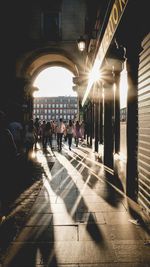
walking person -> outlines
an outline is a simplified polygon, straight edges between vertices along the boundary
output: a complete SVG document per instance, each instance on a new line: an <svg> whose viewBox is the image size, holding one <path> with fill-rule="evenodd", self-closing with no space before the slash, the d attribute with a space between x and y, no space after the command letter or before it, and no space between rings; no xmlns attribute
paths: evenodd
<svg viewBox="0 0 150 267"><path fill-rule="evenodd" d="M81 139L82 142L84 140L85 130L85 125L83 120L80 125L80 129Z"/></svg>
<svg viewBox="0 0 150 267"><path fill-rule="evenodd" d="M66 128L64 123L63 122L61 117L56 127L57 139L57 144L59 153L62 149L62 139L65 129Z"/></svg>
<svg viewBox="0 0 150 267"><path fill-rule="evenodd" d="M52 150L52 127L51 122L47 122L45 127L44 136L45 134L44 143L44 148L46 149L48 144L48 142Z"/></svg>
<svg viewBox="0 0 150 267"><path fill-rule="evenodd" d="M32 151L33 153L33 149L36 139L36 131L35 129L33 120L32 119L26 124L25 129L25 152L28 159L30 158Z"/></svg>
<svg viewBox="0 0 150 267"><path fill-rule="evenodd" d="M80 126L79 121L76 121L74 130L75 140L76 147L78 147L79 141L80 136L81 138L80 130Z"/></svg>
<svg viewBox="0 0 150 267"><path fill-rule="evenodd" d="M69 150L71 150L72 141L74 130L74 126L72 120L69 120L69 124L67 126L67 136L68 140Z"/></svg>
<svg viewBox="0 0 150 267"><path fill-rule="evenodd" d="M45 132L46 122L44 119L42 123L40 126L40 131L39 129L40 135L40 137L42 144L43 149L45 149Z"/></svg>
<svg viewBox="0 0 150 267"><path fill-rule="evenodd" d="M39 136L40 124L38 116L36 119L35 117L34 125L36 133L35 145L35 149L37 149L37 145L39 138Z"/></svg>

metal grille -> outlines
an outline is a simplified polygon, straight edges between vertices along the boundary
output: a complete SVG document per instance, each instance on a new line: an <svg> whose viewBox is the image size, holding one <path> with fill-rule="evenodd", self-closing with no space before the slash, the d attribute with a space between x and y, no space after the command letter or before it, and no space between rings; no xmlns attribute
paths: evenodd
<svg viewBox="0 0 150 267"><path fill-rule="evenodd" d="M148 215L150 215L150 32L144 39L142 43L143 50L140 55L139 63L138 78L138 113L139 111L138 118L138 173L138 185L139 183L138 200L139 204L141 205Z"/></svg>

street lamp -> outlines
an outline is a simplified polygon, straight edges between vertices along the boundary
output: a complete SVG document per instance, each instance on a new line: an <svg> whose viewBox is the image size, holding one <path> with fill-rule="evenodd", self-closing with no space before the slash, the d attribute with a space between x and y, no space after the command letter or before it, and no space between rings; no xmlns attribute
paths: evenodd
<svg viewBox="0 0 150 267"><path fill-rule="evenodd" d="M77 43L79 51L83 52L84 51L86 47L86 43L84 38L81 36L80 37L77 41Z"/></svg>

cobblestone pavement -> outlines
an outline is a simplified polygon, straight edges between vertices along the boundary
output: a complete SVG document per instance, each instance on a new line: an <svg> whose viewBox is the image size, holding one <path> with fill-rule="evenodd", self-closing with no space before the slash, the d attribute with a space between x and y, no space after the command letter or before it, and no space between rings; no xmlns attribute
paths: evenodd
<svg viewBox="0 0 150 267"><path fill-rule="evenodd" d="M42 178L35 181L16 201L10 212L13 223L9 222L12 227L10 232L12 235L9 241L9 245L5 251L1 256L2 267L107 267L148 267L150 264L150 249L149 242L150 238L148 224L144 224L138 217L133 216L133 207L129 206L130 201L121 193L115 189L115 183L111 186L104 175L104 166L95 160L94 155L90 149L80 145L77 149L74 144L70 152L66 143L63 145L62 153L58 153L55 145L54 151L49 150L43 151L40 149L35 153L36 160L41 164L40 174ZM6 230L9 226L5 226Z"/></svg>
<svg viewBox="0 0 150 267"><path fill-rule="evenodd" d="M26 217L30 210L38 195L43 184L42 175L43 168L42 167L37 161L36 159L30 159L30 161L26 161L23 157L21 164L22 171L22 175L20 175L20 179L22 179L22 183L20 184L16 194L13 195L13 198L9 199L9 197L6 203L5 220L1 223L0 228L0 262L1 262L10 244L16 237L18 233L25 223ZM15 190L18 185L14 183L14 188L11 189L15 191ZM14 179L14 177L12 178L10 179Z"/></svg>

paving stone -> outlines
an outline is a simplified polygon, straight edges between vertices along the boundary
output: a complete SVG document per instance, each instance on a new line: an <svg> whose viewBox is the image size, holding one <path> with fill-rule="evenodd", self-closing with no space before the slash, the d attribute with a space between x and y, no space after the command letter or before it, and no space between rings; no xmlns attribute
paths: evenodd
<svg viewBox="0 0 150 267"><path fill-rule="evenodd" d="M134 225L124 224L120 224L118 228L118 225L112 225L111 232L112 232L112 236L114 240L141 240L141 238L140 234L139 229L138 227Z"/></svg>
<svg viewBox="0 0 150 267"><path fill-rule="evenodd" d="M88 206L92 213L93 212L104 212L108 211L112 212L115 211L113 212L120 211L126 211L123 205L122 204L121 202L120 205L117 207L112 206L109 204L105 202L106 203L101 202L103 203L88 203Z"/></svg>
<svg viewBox="0 0 150 267"><path fill-rule="evenodd" d="M76 214L75 218L76 222L87 224L95 224L96 222L96 218L95 213L85 212L76 212Z"/></svg>
<svg viewBox="0 0 150 267"><path fill-rule="evenodd" d="M20 267L30 266L44 265L50 264L47 266L58 266L69 265L69 264L74 266L78 265L78 262L87 263L91 263L96 261L99 262L115 262L116 258L114 253L107 251L107 256L103 249L96 245L91 242L82 243L76 242L67 242L67 244L63 242L57 242L56 244L52 243L31 243L33 244L19 242L14 244L11 252L15 251L14 255L10 253L7 257L4 262L4 266L22 266ZM53 265L54 262L57 265Z"/></svg>
<svg viewBox="0 0 150 267"><path fill-rule="evenodd" d="M105 224L106 222L104 216L102 212L101 213L99 212L95 212L96 222L98 224Z"/></svg>
<svg viewBox="0 0 150 267"><path fill-rule="evenodd" d="M118 224L116 225L125 224L130 224L130 222L128 220L131 218L129 214L125 211L126 212L122 211L116 211L112 212L108 211L110 212L103 212L103 215L105 220L107 224L112 224L110 225L116 224L114 225ZM96 214L98 214L97 212Z"/></svg>
<svg viewBox="0 0 150 267"><path fill-rule="evenodd" d="M134 262L141 263L145 266L144 264L150 264L150 248L144 246L144 242L140 240L133 240L127 239L129 240L125 240L113 241L113 246L115 250L117 258L119 262L131 262L136 263Z"/></svg>
<svg viewBox="0 0 150 267"><path fill-rule="evenodd" d="M94 193L92 194L94 195L90 194L88 195L83 192L83 194L82 194L86 202L87 201L89 203L101 203L106 201L101 197L97 195Z"/></svg>
<svg viewBox="0 0 150 267"><path fill-rule="evenodd" d="M111 241L113 236L112 235L112 227L108 225L102 225L98 224L94 223L96 224L88 224L86 225L80 224L78 230L79 228L79 240L82 241L91 241L99 243L97 244L102 244L109 241L107 241L107 240Z"/></svg>
<svg viewBox="0 0 150 267"><path fill-rule="evenodd" d="M53 251L54 244L52 243L47 243L44 247L42 243L35 243L29 244L31 243L25 243L19 242L17 243L13 243L12 247L7 252L7 254L3 262L3 265L6 267L18 266L23 267L30 266L34 266L42 264L43 258L45 261L45 257L46 258L48 262L48 258Z"/></svg>
<svg viewBox="0 0 150 267"><path fill-rule="evenodd" d="M114 262L116 261L116 257L111 244L107 244L105 248L98 245L94 242L89 241L85 242L67 242L67 244L63 244L63 242L57 242L55 245L55 254L57 255L57 259L58 263L64 263L68 264L75 263L96 263L103 262L107 263L110 262Z"/></svg>
<svg viewBox="0 0 150 267"><path fill-rule="evenodd" d="M34 203L30 211L30 214L41 213L52 213L52 209L50 203L46 203L38 204Z"/></svg>
<svg viewBox="0 0 150 267"><path fill-rule="evenodd" d="M75 220L73 219L71 215L67 214L64 214L63 212L61 213L57 213L53 214L53 218L52 225L73 225L75 224Z"/></svg>
<svg viewBox="0 0 150 267"><path fill-rule="evenodd" d="M79 191L75 190L74 189L72 193L72 190L67 190L66 192L62 192L60 195L60 196L57 197L56 203L61 203L65 202L65 203L67 202L71 204L71 203L73 204L77 199L80 194L79 195Z"/></svg>
<svg viewBox="0 0 150 267"><path fill-rule="evenodd" d="M70 203L64 204L66 203L56 203L58 204L54 203L56 204L51 204L51 209L53 213L63 213L63 212L67 214L68 212L72 212L71 211L73 207L74 206Z"/></svg>
<svg viewBox="0 0 150 267"><path fill-rule="evenodd" d="M42 213L44 214L37 213L33 215L28 217L25 224L27 226L41 226L41 227L43 226L52 224L53 217L52 213L46 213L48 214Z"/></svg>
<svg viewBox="0 0 150 267"><path fill-rule="evenodd" d="M78 237L78 226L67 226L61 225L63 226L42 226L44 227L36 226L30 226L24 227L20 233L15 240L14 243L19 242L49 242L68 241L77 241Z"/></svg>
<svg viewBox="0 0 150 267"><path fill-rule="evenodd" d="M35 204L39 205L37 204L48 203L56 203L57 197L58 196L47 196L49 197L42 196L38 196L38 198L36 200Z"/></svg>
<svg viewBox="0 0 150 267"><path fill-rule="evenodd" d="M143 263L130 263L124 262L126 263L121 262L117 262L115 263L110 263L104 264L106 263L93 264L95 263L89 264L79 264L79 267L149 267L149 264L144 263L144 266Z"/></svg>

